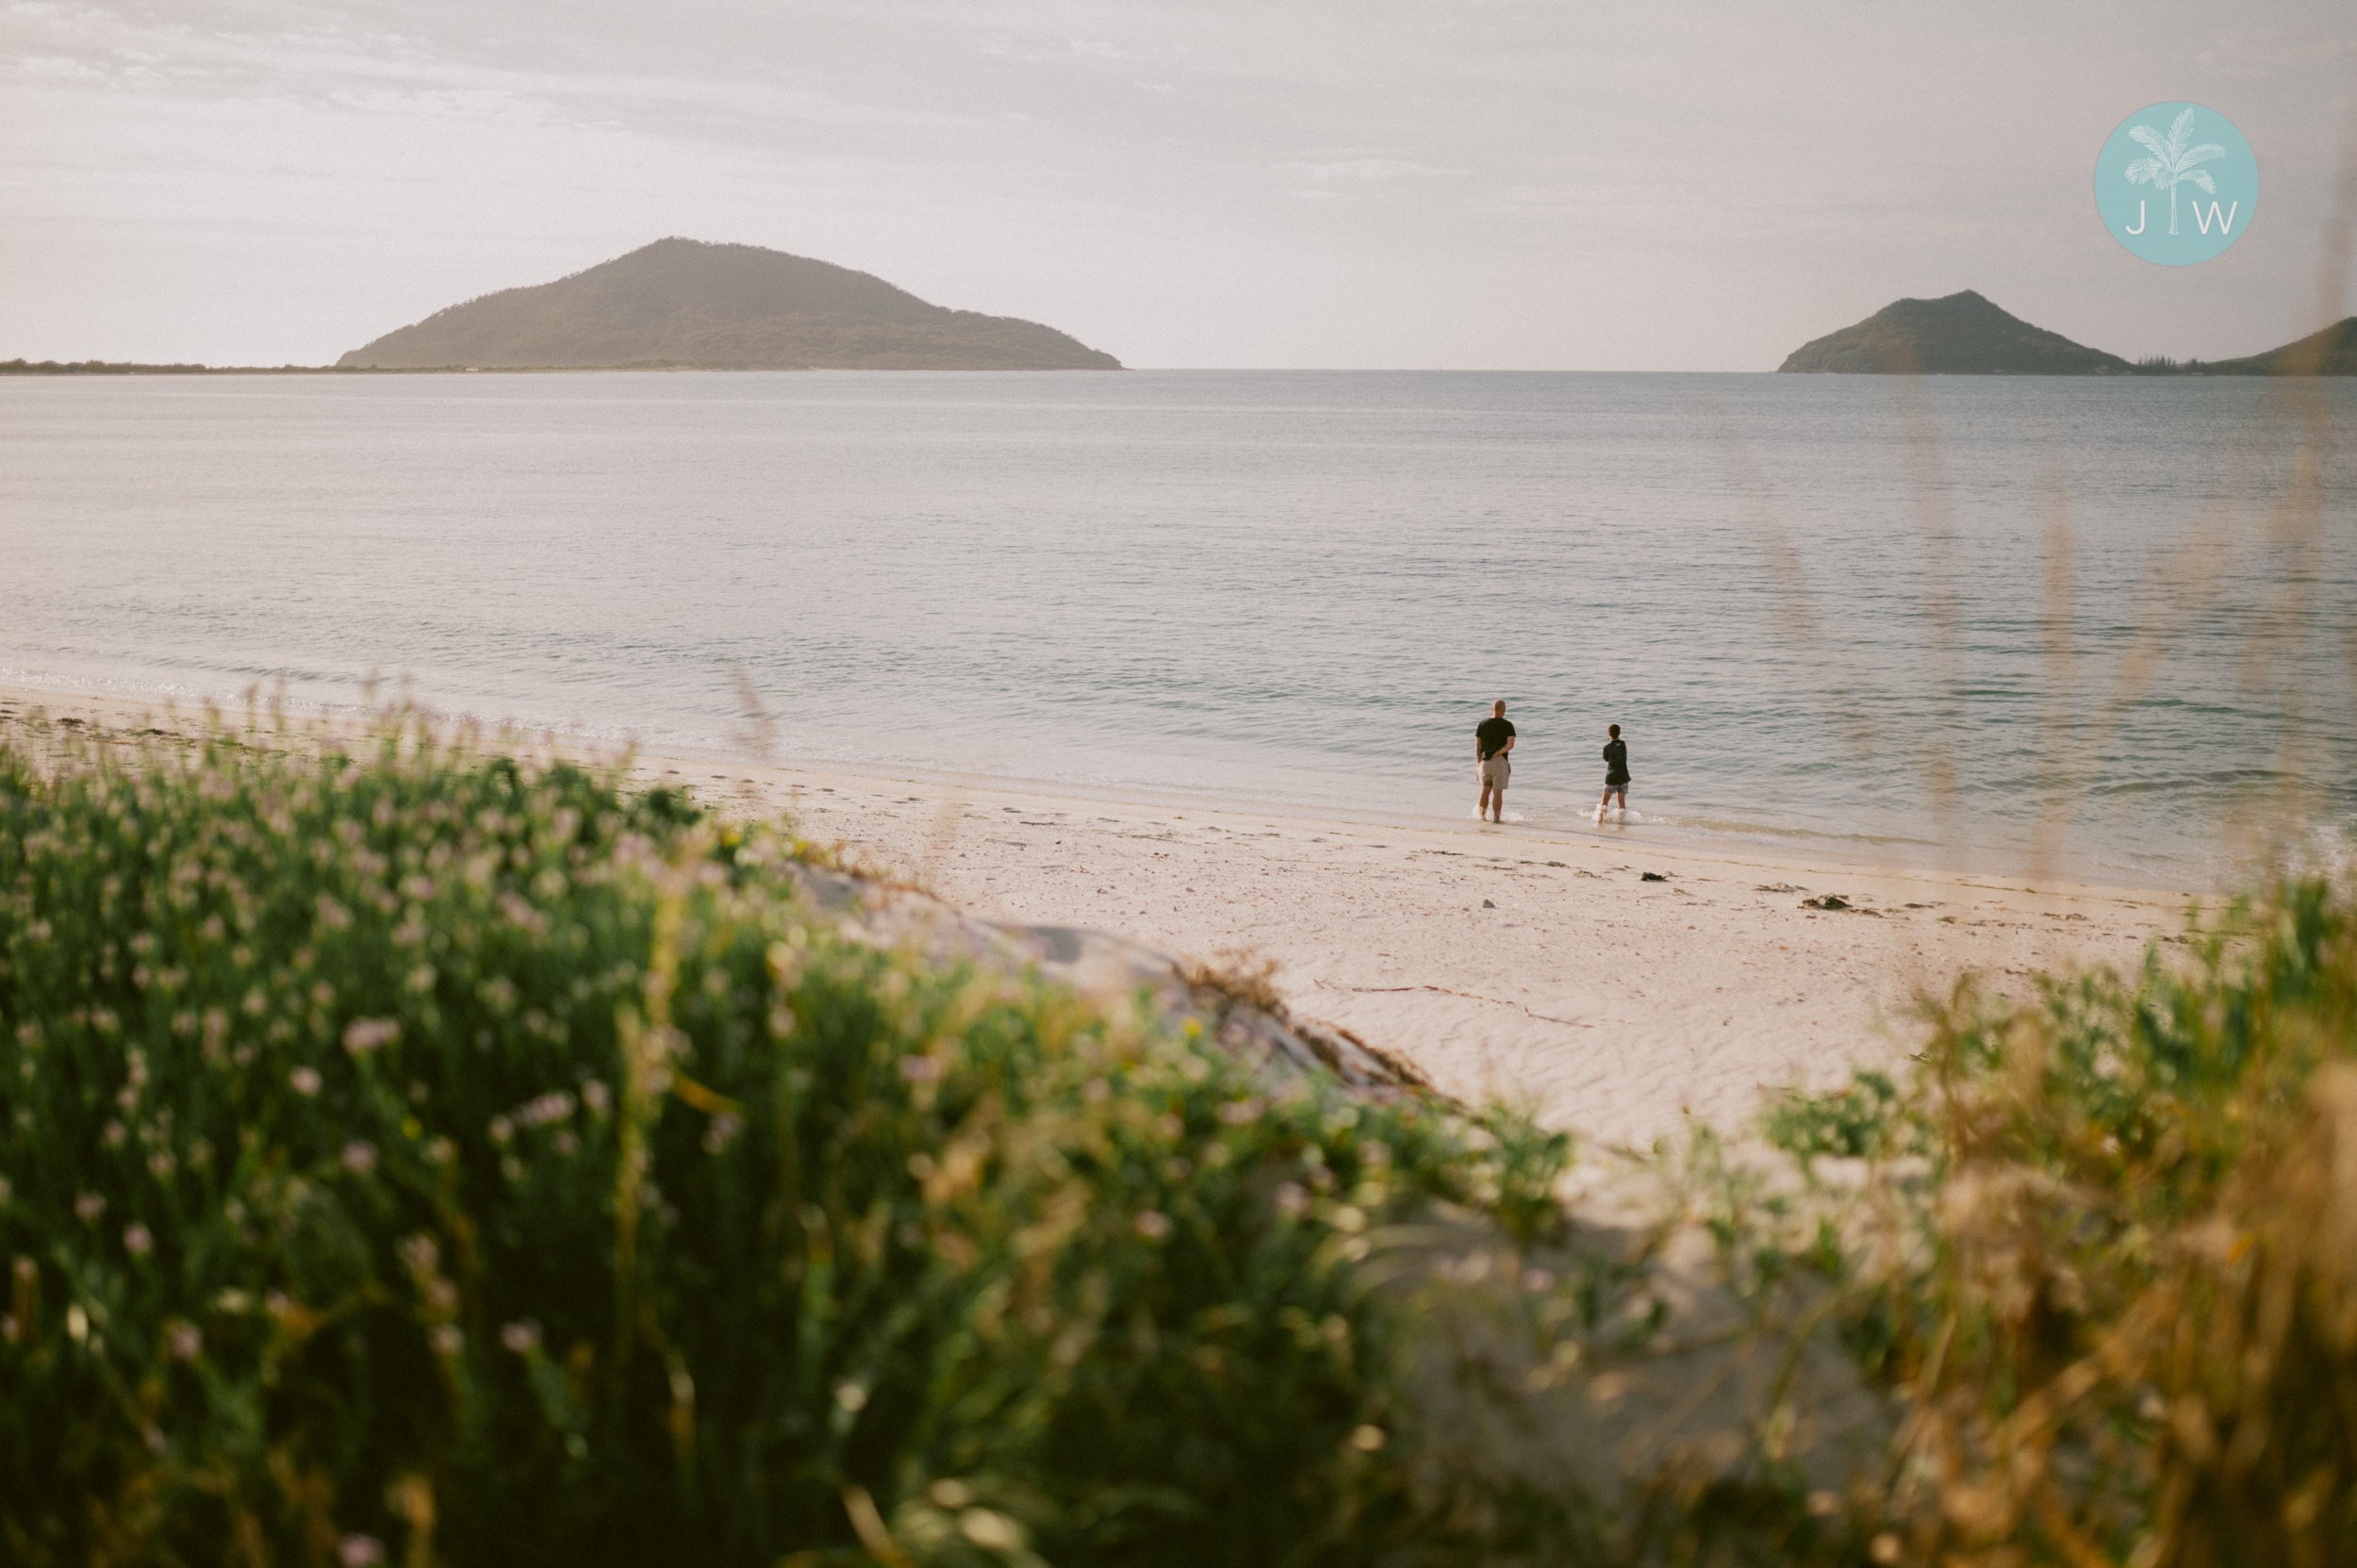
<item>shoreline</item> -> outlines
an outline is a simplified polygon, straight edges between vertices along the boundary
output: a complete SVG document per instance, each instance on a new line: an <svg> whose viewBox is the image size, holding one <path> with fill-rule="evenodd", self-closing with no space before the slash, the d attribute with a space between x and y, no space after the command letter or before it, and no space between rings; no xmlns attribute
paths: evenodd
<svg viewBox="0 0 2357 1568"><path fill-rule="evenodd" d="M933 367L783 366L659 364L626 364L607 366L349 366L338 365L225 366L94 361L18 360L0 361L0 377L66 379L122 377L429 375L539 375L626 373L1040 373L1077 370L1102 372L1129 371L1129 366Z"/></svg>
<svg viewBox="0 0 2357 1568"><path fill-rule="evenodd" d="M1388 819L1285 807L1162 800L674 751L631 757L637 780L684 787L723 813L792 815L801 835L921 884L976 915L1014 924L1106 930L1197 963L1275 966L1273 986L1294 1012L1411 1061L1448 1094L1522 1102L1545 1121L1609 1146L1642 1147L1697 1121L1739 1134L1778 1088L1839 1082L1854 1066L1891 1066L1920 1036L1910 1013L1918 995L1942 994L1968 969L1994 991L2019 994L2034 972L2085 962L2134 966L2151 942L2173 937L2196 894L1833 860L1746 847L1629 839L1526 825ZM192 712L125 699L0 685L0 733L19 728L36 708L102 730L195 729ZM624 753L531 731L552 751L619 761ZM1801 900L1830 893L1851 907L1813 910Z"/></svg>
<svg viewBox="0 0 2357 1568"><path fill-rule="evenodd" d="M1696 826L1692 817L1650 817L1640 804L1632 822L1590 826L1585 812L1541 822L1515 817L1504 826L1509 832L1787 862L1793 867L1910 872L2122 893L2213 899L2232 893L2226 885L2085 873L2067 856L2052 869L2030 869L1998 855L1976 860L1934 842L1904 835L1839 834L1764 823ZM1229 794L1130 783L1102 784L903 763L866 764L822 756L773 756L766 766L885 784L911 782L937 790L977 790L1207 812L1235 812L1376 827L1442 832L1472 825L1472 815L1350 805L1244 792ZM126 718L158 712L195 718L210 708L234 720L249 711L332 724L364 722L376 709L360 702L264 696L257 685L234 700L118 684L59 685L0 673L0 701L103 708ZM488 736L514 735L574 754L614 761L668 759L726 768L744 765L752 753L749 738L728 747L639 738L635 734L596 734L516 719L494 719L419 702L416 710L436 722L466 727Z"/></svg>

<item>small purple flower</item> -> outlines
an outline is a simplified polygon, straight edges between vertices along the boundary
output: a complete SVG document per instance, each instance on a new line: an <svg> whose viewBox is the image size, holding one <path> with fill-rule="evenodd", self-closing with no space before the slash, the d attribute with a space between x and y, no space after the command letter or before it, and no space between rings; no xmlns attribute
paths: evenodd
<svg viewBox="0 0 2357 1568"><path fill-rule="evenodd" d="M354 1533L341 1538L338 1547L338 1558L341 1568L375 1568L386 1561L385 1547L376 1538Z"/></svg>
<svg viewBox="0 0 2357 1568"><path fill-rule="evenodd" d="M1159 1241L1168 1236L1173 1229L1170 1220L1160 1212L1149 1210L1137 1214L1133 1222L1133 1228L1140 1236L1150 1241Z"/></svg>
<svg viewBox="0 0 2357 1568"><path fill-rule="evenodd" d="M289 1075L289 1084L299 1094L307 1098L317 1096L322 1085L321 1075L314 1069L306 1065L295 1068Z"/></svg>
<svg viewBox="0 0 2357 1568"><path fill-rule="evenodd" d="M173 1359L186 1362L194 1360L202 1353L203 1338L201 1330L194 1325L180 1321L171 1328L168 1339L169 1348Z"/></svg>
<svg viewBox="0 0 2357 1568"><path fill-rule="evenodd" d="M366 1177L373 1170L377 1162L377 1152L373 1145L364 1141L354 1141L346 1144L340 1152L340 1162L347 1170L356 1176Z"/></svg>
<svg viewBox="0 0 2357 1568"><path fill-rule="evenodd" d="M501 1343L506 1349L518 1354L526 1354L536 1348L540 1343L541 1331L536 1322L526 1320L506 1324L501 1330Z"/></svg>
<svg viewBox="0 0 2357 1568"><path fill-rule="evenodd" d="M74 1207L76 1217L86 1224L93 1224L102 1216L107 1206L107 1200L103 1196L92 1194L83 1194L76 1197Z"/></svg>
<svg viewBox="0 0 2357 1568"><path fill-rule="evenodd" d="M125 1250L135 1257L143 1257L153 1249L153 1237L145 1226L135 1223L125 1229L123 1234L123 1240Z"/></svg>

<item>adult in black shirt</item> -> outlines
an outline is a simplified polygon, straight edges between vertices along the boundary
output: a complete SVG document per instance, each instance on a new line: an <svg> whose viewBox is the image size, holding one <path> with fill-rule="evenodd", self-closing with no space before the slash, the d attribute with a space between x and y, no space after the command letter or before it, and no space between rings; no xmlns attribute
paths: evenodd
<svg viewBox="0 0 2357 1568"><path fill-rule="evenodd" d="M1618 810L1624 815L1626 808L1626 786L1631 781L1625 743L1622 740L1620 725L1615 723L1607 726L1608 739L1603 750L1603 758L1607 767L1607 778L1595 815L1597 820L1601 821L1607 806L1618 795Z"/></svg>
<svg viewBox="0 0 2357 1568"><path fill-rule="evenodd" d="M1488 813L1502 824L1504 797L1511 774L1508 756L1516 742L1516 727L1505 718L1506 702L1501 699L1493 703L1492 716L1476 726L1476 762L1480 794L1476 810L1477 818Z"/></svg>

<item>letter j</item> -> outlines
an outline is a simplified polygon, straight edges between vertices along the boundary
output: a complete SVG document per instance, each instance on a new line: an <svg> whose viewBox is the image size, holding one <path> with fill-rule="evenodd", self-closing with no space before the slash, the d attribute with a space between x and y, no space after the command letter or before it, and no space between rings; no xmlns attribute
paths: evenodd
<svg viewBox="0 0 2357 1568"><path fill-rule="evenodd" d="M2131 236L2139 236L2146 231L2146 203L2140 199L2138 222L2135 227L2124 229L2124 232Z"/></svg>

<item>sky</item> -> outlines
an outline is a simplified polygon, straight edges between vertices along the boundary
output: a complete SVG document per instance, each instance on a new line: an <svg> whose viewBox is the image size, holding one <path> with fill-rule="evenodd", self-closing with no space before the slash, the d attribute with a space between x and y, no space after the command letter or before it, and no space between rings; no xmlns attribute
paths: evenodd
<svg viewBox="0 0 2357 1568"><path fill-rule="evenodd" d="M1976 289L2017 315L2112 353L2220 358L2274 345L2320 324L2319 261L2357 86L2357 8L2344 0L0 0L0 356L315 364L465 297L569 273L668 234L766 245L872 272L939 304L1047 322L1136 366L1770 371L1794 347L1892 300ZM2116 124L2146 105L2183 98L2229 114L2257 151L2263 200L2250 237L2203 266L2162 269L2128 255L2099 225L2090 190L2095 155Z"/></svg>

